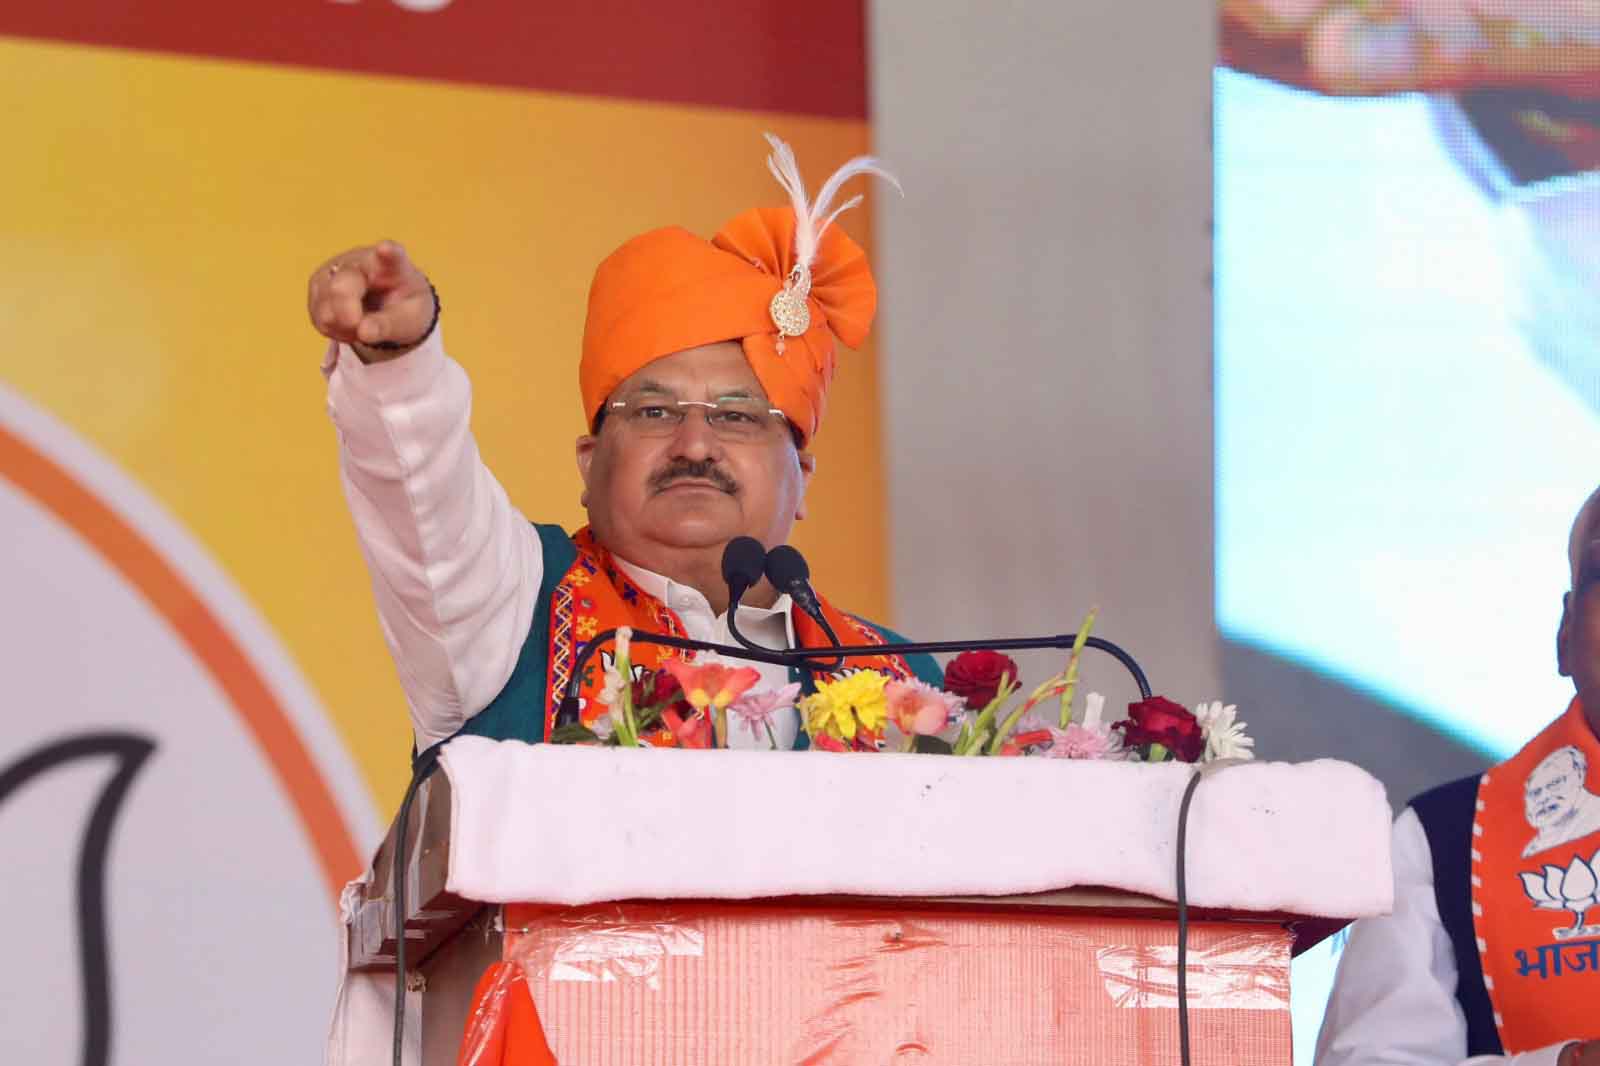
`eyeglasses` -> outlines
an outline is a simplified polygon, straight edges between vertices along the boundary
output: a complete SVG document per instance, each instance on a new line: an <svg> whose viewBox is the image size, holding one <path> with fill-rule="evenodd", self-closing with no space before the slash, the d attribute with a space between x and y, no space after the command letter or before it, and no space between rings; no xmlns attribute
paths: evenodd
<svg viewBox="0 0 1600 1066"><path fill-rule="evenodd" d="M727 398L717 401L676 400L659 396L649 396L630 400L616 400L607 404L607 413L621 419L630 431L646 437L668 437L677 432L687 417L689 408L699 408L709 429L721 440L739 443L755 443L775 438L787 428L787 416L780 410L767 406L765 401L752 398Z"/></svg>

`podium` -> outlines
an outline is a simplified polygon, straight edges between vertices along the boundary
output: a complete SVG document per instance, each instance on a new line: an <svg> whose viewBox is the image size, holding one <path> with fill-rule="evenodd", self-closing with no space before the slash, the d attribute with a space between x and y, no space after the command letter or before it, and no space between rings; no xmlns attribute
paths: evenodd
<svg viewBox="0 0 1600 1066"><path fill-rule="evenodd" d="M396 915L391 861L403 828L396 823L348 900L346 934L351 977L392 983L396 928L404 927L422 1064L457 1063L474 987L494 962L510 959L526 982L561 1066L746 1063L1090 1064L1178 1061L1176 907L1171 899L1127 887L1139 867L1120 869L1106 856L1085 856L1097 885L1056 865L1039 875L1064 881L1045 891L927 892L951 873L905 870L906 893L751 894L748 868L738 867L739 824L720 843L714 825L666 830L643 848L642 861L697 847L690 874L726 853L742 898L708 898L723 882L711 868L701 881L661 880L661 898L621 892L615 880L578 890L585 865L604 868L631 853L600 817L592 855L574 849L550 816L520 830L516 813L483 822L526 784L532 804L570 794L569 768L579 779L651 759L638 770L665 789L679 769L714 790L718 766L676 766L689 752L609 752L605 761L498 744L425 783L404 829L407 845L407 915ZM1191 827L1187 999L1193 1062L1253 1066L1291 1062L1289 960L1351 919L1387 909L1389 809L1377 782L1344 763L1230 768L1197 791ZM693 753L711 758L779 759L789 782L822 774L841 789L829 759L852 763L842 780L875 781L873 761L894 759L896 776L972 778L951 786L960 804L985 793L1104 795L1107 774L1131 787L1170 796L1190 768L1062 763L1024 768L1036 760L957 760L951 756ZM1282 869L1290 897L1302 907L1262 906L1281 886L1264 885L1250 906L1225 903L1226 893L1253 890L1205 883L1222 862L1265 877L1260 860L1294 862L1278 841L1205 841L1220 824L1216 803L1248 795L1316 836L1322 868ZM1342 885L1306 895L1293 886L1343 867ZM997 890L1034 876L1027 862L992 874ZM620 783L608 791L618 812L638 803ZM1317 811L1336 817L1344 829L1318 833ZM528 869L518 872L517 842L531 836ZM828 864L862 862L853 844ZM806 841L787 850L806 867ZM1329 791L1328 766L1345 786ZM875 852L889 845L869 838L860 843ZM387 1062L388 1032L375 1033ZM1209 816L1199 797L1214 788Z"/></svg>

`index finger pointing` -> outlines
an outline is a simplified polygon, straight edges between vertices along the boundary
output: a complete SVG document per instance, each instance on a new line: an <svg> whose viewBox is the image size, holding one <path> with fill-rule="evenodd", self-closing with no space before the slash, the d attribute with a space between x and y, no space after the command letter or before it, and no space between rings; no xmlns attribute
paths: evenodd
<svg viewBox="0 0 1600 1066"><path fill-rule="evenodd" d="M396 242L388 240L382 240L373 248L367 272L370 280L378 284L396 284L404 278L408 261L407 255L404 248Z"/></svg>

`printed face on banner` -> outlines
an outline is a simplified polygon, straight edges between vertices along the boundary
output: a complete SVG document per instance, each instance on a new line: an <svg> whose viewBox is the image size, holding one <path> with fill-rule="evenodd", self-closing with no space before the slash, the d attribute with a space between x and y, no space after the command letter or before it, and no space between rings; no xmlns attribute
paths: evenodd
<svg viewBox="0 0 1600 1066"><path fill-rule="evenodd" d="M1582 752L1569 744L1548 755L1528 777L1525 787L1526 815L1528 823L1538 831L1525 852L1529 855L1576 839L1600 828L1600 796L1589 791L1585 785L1586 761Z"/></svg>
<svg viewBox="0 0 1600 1066"><path fill-rule="evenodd" d="M1524 892L1537 908L1566 911L1574 915L1574 924L1552 929L1557 940L1600 934L1600 925L1586 925L1586 917L1591 908L1600 908L1600 847L1590 854L1586 839L1600 832L1600 797L1586 785L1587 761L1579 748L1569 745L1556 749L1538 763L1524 783L1526 821L1536 832L1522 853L1525 858L1578 841L1584 842L1562 862L1551 858L1538 871L1518 873Z"/></svg>

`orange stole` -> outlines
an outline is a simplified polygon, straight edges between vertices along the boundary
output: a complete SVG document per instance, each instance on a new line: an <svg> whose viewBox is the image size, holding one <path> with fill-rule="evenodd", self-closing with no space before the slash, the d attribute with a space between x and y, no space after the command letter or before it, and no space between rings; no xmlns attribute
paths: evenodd
<svg viewBox="0 0 1600 1066"><path fill-rule="evenodd" d="M1566 713L1540 733L1514 757L1485 773L1479 783L1471 859L1474 924L1486 986L1503 1046L1512 1055L1567 1040L1592 1036L1600 993L1600 771L1600 745L1575 698Z"/></svg>
<svg viewBox="0 0 1600 1066"><path fill-rule="evenodd" d="M549 634L545 736L550 736L555 726L555 718L583 644L606 630L628 625L637 631L688 636L676 613L632 582L586 526L572 536L578 556L552 594ZM888 644L875 628L834 607L819 595L823 612L843 644ZM915 673L901 655L888 653L847 659L839 672L863 668L877 669L899 679L912 679ZM656 671L666 661L682 654L675 648L635 643L629 651L632 664ZM805 648L826 648L830 644L820 626L802 612L794 611L792 617L797 644ZM578 694L592 707L605 681L599 654L586 660ZM837 675L819 671L819 679Z"/></svg>

